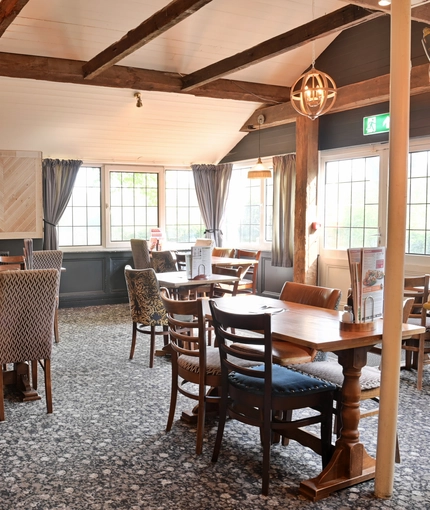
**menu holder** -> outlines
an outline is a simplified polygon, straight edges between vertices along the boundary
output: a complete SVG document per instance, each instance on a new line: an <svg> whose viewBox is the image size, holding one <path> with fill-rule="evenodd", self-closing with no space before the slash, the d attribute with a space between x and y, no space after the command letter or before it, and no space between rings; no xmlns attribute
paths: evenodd
<svg viewBox="0 0 430 510"><path fill-rule="evenodd" d="M375 248L352 248L347 250L351 281L352 302L353 322L340 322L340 329L346 331L370 331L376 328L374 320L383 316L383 305L385 266L385 247L377 247Z"/></svg>

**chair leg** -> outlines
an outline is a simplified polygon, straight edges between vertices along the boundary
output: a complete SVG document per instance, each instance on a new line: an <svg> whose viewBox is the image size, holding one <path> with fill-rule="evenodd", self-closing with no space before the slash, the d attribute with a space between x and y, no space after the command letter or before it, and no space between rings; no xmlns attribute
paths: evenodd
<svg viewBox="0 0 430 510"><path fill-rule="evenodd" d="M164 333L163 334L164 346L166 346L168 345L170 340L169 341L169 337L168 330L169 330L168 325L164 325L162 328Z"/></svg>
<svg viewBox="0 0 430 510"><path fill-rule="evenodd" d="M3 367L1 367L0 382L0 422L5 420L4 400L3 380Z"/></svg>
<svg viewBox="0 0 430 510"><path fill-rule="evenodd" d="M134 356L134 354L136 343L137 327L137 323L133 322L132 335L132 341L129 359L132 360Z"/></svg>
<svg viewBox="0 0 430 510"><path fill-rule="evenodd" d="M153 368L154 359L155 347L155 326L151 326L150 329L150 359L149 368Z"/></svg>
<svg viewBox="0 0 430 510"><path fill-rule="evenodd" d="M172 367L172 372L171 393L170 406L168 419L166 427L166 432L170 431L172 426L176 408L178 388L178 375L177 360L177 356L176 352L173 352L171 361Z"/></svg>
<svg viewBox="0 0 430 510"><path fill-rule="evenodd" d="M205 391L206 387L200 384L199 387L199 401L198 405L197 426L196 451L196 454L200 455L202 453L203 441L205 426L206 397Z"/></svg>
<svg viewBox="0 0 430 510"><path fill-rule="evenodd" d="M421 391L422 389L423 370L424 360L424 355L425 341L424 334L420 334L418 342L417 371L417 389Z"/></svg>
<svg viewBox="0 0 430 510"><path fill-rule="evenodd" d="M44 362L43 366L44 370L45 388L47 411L49 414L53 412L52 396L51 373L51 366L50 359L45 359Z"/></svg>
<svg viewBox="0 0 430 510"><path fill-rule="evenodd" d="M219 407L219 420L216 439L213 452L211 462L217 462L221 446L224 431L227 415L228 393L228 385L223 385L221 392L221 399Z"/></svg>
<svg viewBox="0 0 430 510"><path fill-rule="evenodd" d="M267 496L269 492L270 468L271 444L271 420L270 418L271 410L268 408L263 419L263 462L262 471L263 469L262 478L262 494Z"/></svg>
<svg viewBox="0 0 430 510"><path fill-rule="evenodd" d="M32 388L35 390L37 390L38 384L38 360L32 360L31 363L31 368L32 384Z"/></svg>
<svg viewBox="0 0 430 510"><path fill-rule="evenodd" d="M58 318L58 309L57 307L55 311L54 322L54 335L55 343L59 343L59 337Z"/></svg>

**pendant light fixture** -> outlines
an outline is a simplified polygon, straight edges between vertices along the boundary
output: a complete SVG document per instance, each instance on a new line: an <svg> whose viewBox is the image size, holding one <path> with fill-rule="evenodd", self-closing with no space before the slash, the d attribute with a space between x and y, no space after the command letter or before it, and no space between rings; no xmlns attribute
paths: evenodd
<svg viewBox="0 0 430 510"><path fill-rule="evenodd" d="M334 104L337 93L337 89L333 79L327 74L319 70L315 69L315 44L313 40L312 45L312 66L310 70L299 77L292 87L290 94L291 104L298 113L313 120L318 117L328 112ZM314 0L312 2L312 19L314 19Z"/></svg>
<svg viewBox="0 0 430 510"><path fill-rule="evenodd" d="M248 171L248 179L260 179L269 178L272 176L270 170L266 169L261 160L260 153L260 126L264 123L265 119L264 115L260 115L257 117L258 127L258 159L256 165L252 169Z"/></svg>

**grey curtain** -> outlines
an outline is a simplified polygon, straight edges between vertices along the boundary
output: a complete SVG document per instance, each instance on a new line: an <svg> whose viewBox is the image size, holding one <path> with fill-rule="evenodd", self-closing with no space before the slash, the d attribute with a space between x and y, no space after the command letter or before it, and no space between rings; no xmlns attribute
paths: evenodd
<svg viewBox="0 0 430 510"><path fill-rule="evenodd" d="M43 199L44 221L44 237L43 250L58 250L57 225L62 216L71 196L78 171L83 161L75 160L61 160L45 159L42 161L43 181Z"/></svg>
<svg viewBox="0 0 430 510"><path fill-rule="evenodd" d="M293 263L294 243L294 218L295 196L296 164L296 157L294 153L286 156L277 156L273 158L273 216L272 239L272 265L279 267L292 267Z"/></svg>
<svg viewBox="0 0 430 510"><path fill-rule="evenodd" d="M196 192L200 210L206 226L205 237L214 239L215 245L221 247L223 234L220 228L224 213L232 171L232 164L222 164L218 165L192 165L193 174Z"/></svg>

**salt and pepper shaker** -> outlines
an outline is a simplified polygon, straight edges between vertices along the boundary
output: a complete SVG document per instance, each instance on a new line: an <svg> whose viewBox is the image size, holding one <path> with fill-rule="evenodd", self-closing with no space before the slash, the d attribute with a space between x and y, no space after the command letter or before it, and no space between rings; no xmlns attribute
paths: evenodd
<svg viewBox="0 0 430 510"><path fill-rule="evenodd" d="M344 311L342 315L342 322L347 323L352 323L354 322L352 310L352 307L347 305L344 305Z"/></svg>

